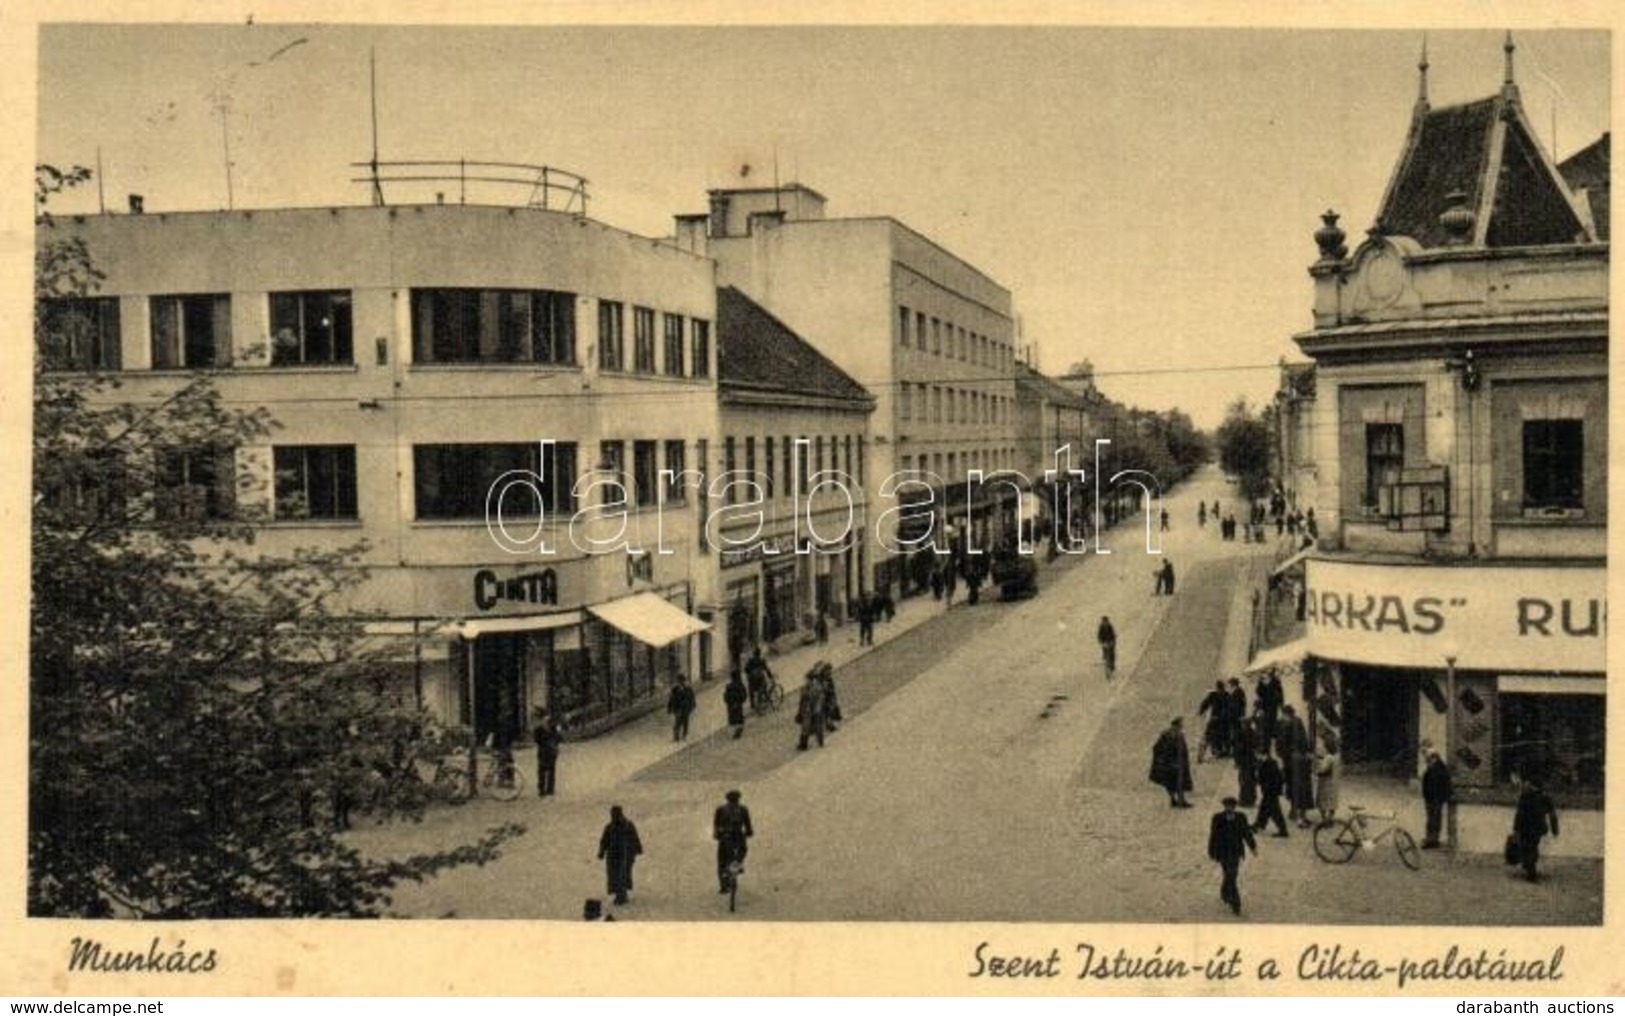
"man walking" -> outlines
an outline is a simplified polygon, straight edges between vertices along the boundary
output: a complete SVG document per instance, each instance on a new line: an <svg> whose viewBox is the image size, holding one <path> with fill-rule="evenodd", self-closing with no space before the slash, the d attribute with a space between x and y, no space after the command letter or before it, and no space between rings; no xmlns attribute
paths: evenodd
<svg viewBox="0 0 1625 1016"><path fill-rule="evenodd" d="M1518 859L1529 882L1538 882L1539 845L1548 830L1555 839L1558 835L1559 823L1554 804L1536 779L1526 779L1517 803L1513 832L1517 843Z"/></svg>
<svg viewBox="0 0 1625 1016"><path fill-rule="evenodd" d="M734 862L743 863L748 850L748 840L754 833L749 810L741 802L741 793L737 790L729 790L725 796L726 803L718 807L714 814L713 835L717 845L717 869L720 887L718 892L726 894L729 890L728 866Z"/></svg>
<svg viewBox="0 0 1625 1016"><path fill-rule="evenodd" d="M673 741L687 740L690 718L696 707L696 698L692 688L682 674L676 674L668 699L667 712L673 716Z"/></svg>
<svg viewBox="0 0 1625 1016"><path fill-rule="evenodd" d="M1257 831L1262 832L1268 823L1273 822L1276 828L1275 837L1289 837L1286 819L1282 812L1280 800L1285 781L1281 766L1272 753L1266 748L1263 753L1257 769L1259 804L1253 827Z"/></svg>
<svg viewBox="0 0 1625 1016"><path fill-rule="evenodd" d="M1237 798L1224 797L1223 810L1212 817L1208 847L1208 857L1220 865L1223 875L1219 896L1238 917L1242 913L1238 879L1240 864L1249 849L1256 857L1257 851L1255 838L1245 816L1237 811Z"/></svg>
<svg viewBox="0 0 1625 1016"><path fill-rule="evenodd" d="M1097 629L1097 640L1101 648L1106 678L1110 681L1115 670L1116 652L1116 634L1112 624L1107 616L1103 616Z"/></svg>
<svg viewBox="0 0 1625 1016"><path fill-rule="evenodd" d="M1169 795L1170 808L1192 808L1185 796L1193 787L1187 743L1182 728L1182 719L1176 716L1158 738L1154 745L1149 779L1163 788Z"/></svg>
<svg viewBox="0 0 1625 1016"><path fill-rule="evenodd" d="M556 791L556 767L562 736L556 726L551 713L541 709L533 733L537 748L537 785L539 797L553 796Z"/></svg>
<svg viewBox="0 0 1625 1016"><path fill-rule="evenodd" d="M745 707L749 696L740 674L736 671L730 677L728 685L724 689L723 698L727 715L727 722L733 729L733 738L738 739L742 737L745 720Z"/></svg>
<svg viewBox="0 0 1625 1016"><path fill-rule="evenodd" d="M796 719L800 728L798 750L807 751L810 739L815 737L820 748L824 746L825 726L826 720L824 688L819 671L816 667L807 674L800 692Z"/></svg>
<svg viewBox="0 0 1625 1016"><path fill-rule="evenodd" d="M644 851L634 823L626 818L620 805L613 805L610 810L610 821L602 830L597 857L605 862L608 891L617 905L628 903L628 894L633 887L632 871L635 860Z"/></svg>
<svg viewBox="0 0 1625 1016"><path fill-rule="evenodd" d="M1253 807L1257 802L1257 762L1258 744L1257 727L1250 718L1243 720L1237 729L1233 746L1233 759L1237 772L1240 806Z"/></svg>
<svg viewBox="0 0 1625 1016"><path fill-rule="evenodd" d="M753 647L751 658L746 663L744 668L748 687L748 702L754 708L760 709L763 705L763 700L771 670L761 654L761 646Z"/></svg>
<svg viewBox="0 0 1625 1016"><path fill-rule="evenodd" d="M1444 809L1453 797L1452 775L1436 749L1430 748L1426 752L1427 763L1422 778L1422 791L1426 815L1426 829L1422 849L1439 849L1442 845L1439 839Z"/></svg>
<svg viewBox="0 0 1625 1016"><path fill-rule="evenodd" d="M874 598L869 593L865 593L860 596L857 607L859 624L860 646L872 646L874 642L874 630L878 609Z"/></svg>

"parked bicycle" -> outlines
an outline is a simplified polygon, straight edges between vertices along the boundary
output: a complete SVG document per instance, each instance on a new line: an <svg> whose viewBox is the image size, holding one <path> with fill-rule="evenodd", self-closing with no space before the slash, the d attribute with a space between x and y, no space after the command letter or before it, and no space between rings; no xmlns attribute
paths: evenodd
<svg viewBox="0 0 1625 1016"><path fill-rule="evenodd" d="M504 802L516 800L524 791L524 777L510 752L480 750L476 757L480 794ZM467 800L471 795L471 784L468 767L469 757L466 750L445 756L437 764L431 781L447 799L455 803Z"/></svg>
<svg viewBox="0 0 1625 1016"><path fill-rule="evenodd" d="M1360 850L1371 851L1386 838L1392 841L1402 863L1411 870L1420 870L1421 856L1414 838L1395 821L1396 816L1393 812L1373 813L1360 806L1351 806L1349 818L1331 820L1320 825L1314 831L1314 846L1317 854L1324 862L1337 864L1346 863ZM1382 828L1373 835L1370 828L1373 823L1382 823Z"/></svg>
<svg viewBox="0 0 1625 1016"><path fill-rule="evenodd" d="M782 706L785 695L784 688L770 672L763 675L763 684L761 690L752 706L754 713L759 717L775 711Z"/></svg>

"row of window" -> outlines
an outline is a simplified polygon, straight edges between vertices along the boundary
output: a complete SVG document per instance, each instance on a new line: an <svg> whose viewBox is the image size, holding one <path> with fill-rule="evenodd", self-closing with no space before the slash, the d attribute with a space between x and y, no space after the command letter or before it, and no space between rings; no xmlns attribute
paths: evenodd
<svg viewBox="0 0 1625 1016"><path fill-rule="evenodd" d="M1521 508L1531 510L1580 510L1584 508L1584 421L1580 419L1531 419L1522 421L1520 434L1523 484ZM1405 428L1401 422L1371 422L1364 426L1366 480L1361 508L1375 512L1381 504L1381 489L1400 482L1405 464Z"/></svg>
<svg viewBox="0 0 1625 1016"><path fill-rule="evenodd" d="M905 474L916 470L933 473L949 484L962 482L965 474L972 470L980 470L985 474L1014 468L1015 451L1012 447L988 450L969 450L963 453L954 452L922 454L916 457L904 454L899 460L901 472Z"/></svg>
<svg viewBox="0 0 1625 1016"><path fill-rule="evenodd" d="M577 366L576 294L548 290L436 288L411 290L411 330L415 362L426 364L530 363ZM599 302L598 366L603 370L685 377L709 377L711 350L710 321L668 313L659 314L663 338L657 362L655 309L633 306L633 358L627 363L624 345L626 305L608 300ZM269 297L272 366L345 365L354 363L352 297L349 291L272 292ZM231 297L225 293L150 297L151 359L153 369L195 369L230 365L232 352ZM109 371L122 369L119 300L111 297L46 300L40 311L45 360L52 369Z"/></svg>
<svg viewBox="0 0 1625 1016"><path fill-rule="evenodd" d="M989 337L943 319L899 305L897 317L897 340L900 348L915 348L921 351L1005 372L1012 370L1013 352Z"/></svg>
<svg viewBox="0 0 1625 1016"><path fill-rule="evenodd" d="M1000 426L1010 424L1012 400L991 393L916 383L902 382L898 390L898 411L900 420L925 423Z"/></svg>
<svg viewBox="0 0 1625 1016"><path fill-rule="evenodd" d="M830 471L838 473L858 485L863 485L865 451L865 436L848 434L843 436L766 436L760 443L762 458L760 464L757 459L758 439L754 435L738 438L730 436L723 439L723 470L729 475L743 470L757 481L764 499L791 495L798 489L804 493L810 490L810 476ZM725 493L728 504L743 500L744 490L737 485L730 485Z"/></svg>

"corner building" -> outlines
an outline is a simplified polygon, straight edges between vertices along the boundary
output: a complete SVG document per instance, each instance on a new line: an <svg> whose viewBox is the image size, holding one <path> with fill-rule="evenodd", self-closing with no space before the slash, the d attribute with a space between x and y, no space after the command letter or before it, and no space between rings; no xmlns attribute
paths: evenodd
<svg viewBox="0 0 1625 1016"><path fill-rule="evenodd" d="M865 472L874 515L863 550L863 591L888 588L901 596L925 588L937 555L925 543L946 547L951 539L969 538L985 548L1016 527L1016 495L1012 484L986 484L967 494L966 473L977 468L987 474L1016 468L1012 294L975 267L899 221L886 217L827 218L823 196L799 183L779 187L712 190L709 213L676 217L676 245L716 259L720 284L732 286L759 304L865 387L875 400ZM889 477L918 471L929 484L889 493L881 487Z"/></svg>
<svg viewBox="0 0 1625 1016"><path fill-rule="evenodd" d="M1535 775L1561 794L1600 805L1606 744L1605 609L1608 478L1608 327L1607 138L1558 166L1541 146L1520 102L1509 36L1503 87L1490 97L1436 109L1427 101L1426 60L1410 129L1373 227L1351 255L1332 212L1316 235L1322 257L1314 264L1314 328L1294 338L1313 362L1313 388L1300 387L1291 403L1301 441L1295 479L1306 485L1322 522L1319 545L1307 560L1306 641L1319 694L1319 736L1338 741L1346 763L1409 776L1425 743L1442 748L1460 786L1494 794L1518 775Z"/></svg>
<svg viewBox="0 0 1625 1016"><path fill-rule="evenodd" d="M704 499L660 473L702 469L716 436L715 277L712 262L575 215L531 207L409 206L97 216L59 220L60 229L84 238L106 281L95 298L74 307L92 324L88 340L65 352L59 368L116 370L123 400L146 401L176 388L196 369L218 370L217 389L231 408L266 408L279 426L263 447L178 450L168 474L196 511L246 512L265 520L254 547L268 556L366 543L367 578L344 608L364 617L394 660L397 691L482 738L522 738L536 706L550 707L577 735L600 729L656 704L672 672L707 675L712 666L707 618L691 612L718 597L697 545ZM486 522L491 485L509 471L527 471L540 479L503 497L507 538L498 540ZM617 502L618 478L630 503Z"/></svg>

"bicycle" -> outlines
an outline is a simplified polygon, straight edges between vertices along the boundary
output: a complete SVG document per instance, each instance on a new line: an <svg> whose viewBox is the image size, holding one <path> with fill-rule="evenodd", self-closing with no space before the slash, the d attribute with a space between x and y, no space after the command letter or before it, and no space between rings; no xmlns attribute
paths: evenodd
<svg viewBox="0 0 1625 1016"><path fill-rule="evenodd" d="M737 847L730 851L730 857L722 870L722 882L727 891L729 903L729 913L736 912L736 906L739 878L744 872L744 864Z"/></svg>
<svg viewBox="0 0 1625 1016"><path fill-rule="evenodd" d="M524 778L510 753L495 754L481 751L476 758L484 760L479 766L479 787L484 795L503 802L515 801L524 791ZM443 757L437 765L431 780L452 803L459 803L470 797L470 782L467 764L469 756L464 752Z"/></svg>
<svg viewBox="0 0 1625 1016"><path fill-rule="evenodd" d="M1421 856L1414 838L1395 821L1396 816L1393 812L1372 813L1359 806L1350 806L1351 817L1324 822L1316 827L1313 838L1316 853L1324 862L1338 864L1349 862L1357 850L1371 851L1383 839L1391 839L1402 863L1411 870L1420 870ZM1371 835L1367 826L1372 820L1386 823L1380 832Z"/></svg>
<svg viewBox="0 0 1625 1016"><path fill-rule="evenodd" d="M784 689L774 676L767 674L760 691L755 697L752 708L755 715L762 716L774 711L782 706L785 695Z"/></svg>

